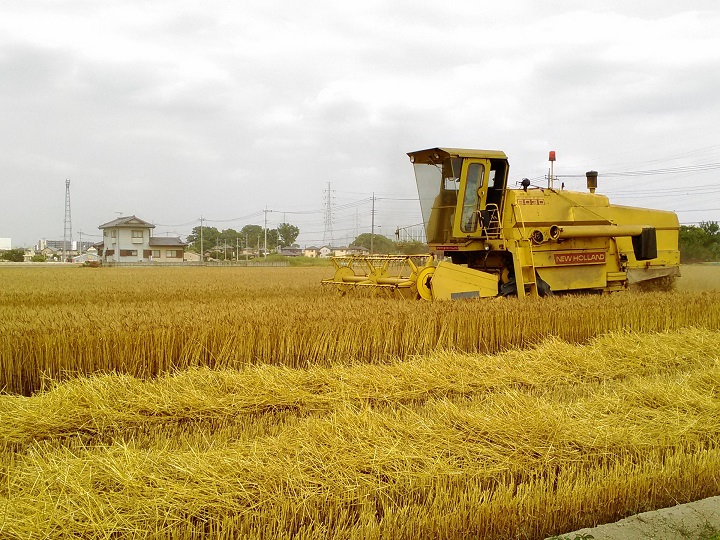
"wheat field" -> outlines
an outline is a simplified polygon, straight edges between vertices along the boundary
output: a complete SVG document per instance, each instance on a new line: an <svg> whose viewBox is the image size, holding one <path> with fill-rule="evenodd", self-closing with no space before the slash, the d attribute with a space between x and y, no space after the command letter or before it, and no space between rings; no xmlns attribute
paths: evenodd
<svg viewBox="0 0 720 540"><path fill-rule="evenodd" d="M4 286L0 295L0 389L28 395L44 387L45 382L100 372L116 372L145 377L195 366L221 368L263 363L293 367L326 366L353 363L380 363L443 350L489 353L536 344L551 335L577 344L607 332L628 329L641 332L657 332L692 326L720 330L720 290L682 290L672 293L624 293L606 296L577 296L528 301L497 299L484 302L431 303L381 298L342 298L317 284L329 269L317 268L191 268L76 268L0 269ZM695 283L688 275L681 280Z"/></svg>
<svg viewBox="0 0 720 540"><path fill-rule="evenodd" d="M1 269L0 324L4 394L0 394L0 536L10 538L239 538L542 538L652 509L720 494L720 300L714 268L685 268L676 292L563 297L524 302L511 299L433 304L377 298L341 298L318 286L323 269L118 268L114 269Z"/></svg>

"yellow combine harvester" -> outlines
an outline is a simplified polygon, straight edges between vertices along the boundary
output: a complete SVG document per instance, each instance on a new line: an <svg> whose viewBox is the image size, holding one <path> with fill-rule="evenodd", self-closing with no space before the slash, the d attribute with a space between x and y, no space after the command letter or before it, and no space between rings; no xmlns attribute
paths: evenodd
<svg viewBox="0 0 720 540"><path fill-rule="evenodd" d="M332 259L336 274L322 283L336 286L342 292L365 287L377 293L430 300L506 296L541 296L564 292L604 292L624 290L633 282L666 287L679 275L678 220L674 212L611 205L606 196L596 193L598 172L586 172L588 193L554 188L552 172L547 188L532 187L526 178L519 189L508 189L508 159L501 151L435 148L408 153L414 168L430 256L402 256L336 257Z"/></svg>

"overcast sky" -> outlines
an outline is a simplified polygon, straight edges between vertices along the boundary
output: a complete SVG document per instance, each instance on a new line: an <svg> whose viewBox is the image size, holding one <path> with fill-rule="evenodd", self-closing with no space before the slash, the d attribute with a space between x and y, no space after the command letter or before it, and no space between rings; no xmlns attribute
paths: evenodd
<svg viewBox="0 0 720 540"><path fill-rule="evenodd" d="M239 229L248 224L263 224L265 208L270 228L285 220L299 226L301 246L327 242L325 211L330 196L333 243L342 244L370 227L371 196L375 192L378 230L392 237L396 227L415 225L421 221L412 168L405 152L439 146L504 150L509 155L511 183L527 177L544 186L549 149L557 151L556 174L582 174L591 168L600 171L599 187L613 202L676 210L683 224L720 218L720 3L715 0L478 1L368 0L361 2L268 0L254 1L8 0L0 8L0 237L11 237L14 246L30 246L42 238L63 239L66 179L70 179L73 238L100 240L98 225L127 214L156 223L155 234L188 235L203 215L208 226ZM566 188L584 189L584 180L566 178Z"/></svg>

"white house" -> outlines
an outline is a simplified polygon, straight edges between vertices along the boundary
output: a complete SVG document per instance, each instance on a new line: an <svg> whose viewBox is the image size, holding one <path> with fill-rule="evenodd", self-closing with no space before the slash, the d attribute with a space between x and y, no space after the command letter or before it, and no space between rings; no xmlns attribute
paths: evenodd
<svg viewBox="0 0 720 540"><path fill-rule="evenodd" d="M103 241L98 250L99 259L104 262L183 262L186 244L177 237L152 237L151 232L155 226L133 215L115 219L99 226L103 233Z"/></svg>
<svg viewBox="0 0 720 540"><path fill-rule="evenodd" d="M185 253L186 244L181 241L179 237L151 237L149 242L150 248L150 256L152 261L157 262L183 262Z"/></svg>

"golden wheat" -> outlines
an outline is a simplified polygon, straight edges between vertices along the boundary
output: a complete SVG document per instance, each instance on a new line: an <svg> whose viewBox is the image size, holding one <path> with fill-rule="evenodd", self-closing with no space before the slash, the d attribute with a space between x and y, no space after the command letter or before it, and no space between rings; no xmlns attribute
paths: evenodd
<svg viewBox="0 0 720 540"><path fill-rule="evenodd" d="M29 394L43 387L44 381L70 378L77 375L114 371L145 377L193 366L236 367L252 363L282 364L291 367L328 366L339 363L366 362L382 363L397 358L443 350L491 352L534 344L551 335L577 343L613 330L662 331L691 326L720 329L720 292L626 293L607 296L562 297L526 302L506 298L482 302L427 303L378 298L340 298L317 285L323 268L222 268L14 269L1 270L6 286L0 294L0 387L9 392Z"/></svg>
<svg viewBox="0 0 720 540"><path fill-rule="evenodd" d="M292 369L281 366L247 366L241 370L196 368L146 380L124 375L99 375L58 383L32 397L0 396L0 426L3 478L0 505L0 527L4 536L164 537L405 538L431 537L540 538L645 510L718 493L720 413L720 332L689 328L662 334L613 333L579 346L554 338L533 349L489 355L443 352L380 365L354 365Z"/></svg>

